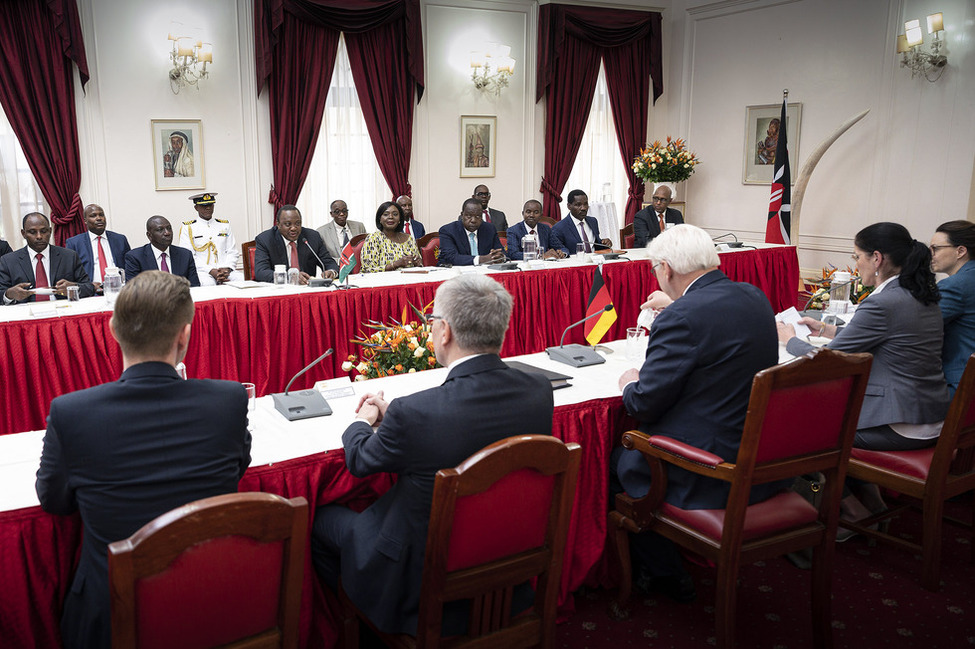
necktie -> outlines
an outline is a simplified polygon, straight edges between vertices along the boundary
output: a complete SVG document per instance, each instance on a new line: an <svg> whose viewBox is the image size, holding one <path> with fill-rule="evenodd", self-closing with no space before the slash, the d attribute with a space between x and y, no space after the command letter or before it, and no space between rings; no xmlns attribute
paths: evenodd
<svg viewBox="0 0 975 649"><path fill-rule="evenodd" d="M35 288L49 288L48 279L43 264L43 256L40 252L35 255L36 260L35 275ZM49 301L52 297L47 295L35 295L35 301Z"/></svg>
<svg viewBox="0 0 975 649"><path fill-rule="evenodd" d="M99 264L100 280L103 281L104 279L105 273L107 266L107 262L105 252L102 243L102 236L98 236L97 240L99 251Z"/></svg>
<svg viewBox="0 0 975 649"><path fill-rule="evenodd" d="M411 220L407 220L404 224L404 232L410 236L413 236L413 234L410 227L411 223Z"/></svg>
<svg viewBox="0 0 975 649"><path fill-rule="evenodd" d="M592 252L591 242L588 238L584 225L585 225L585 221L580 221L579 224L580 231L583 242L585 245L585 252L590 253Z"/></svg>
<svg viewBox="0 0 975 649"><path fill-rule="evenodd" d="M342 245L343 249L349 242L348 230L347 228L343 228L342 232L343 234L343 238Z"/></svg>
<svg viewBox="0 0 975 649"><path fill-rule="evenodd" d="M166 253L161 253L160 270L164 272L169 273L170 271L169 267L167 263L166 258L167 257Z"/></svg>
<svg viewBox="0 0 975 649"><path fill-rule="evenodd" d="M291 249L290 254L290 268L299 268L299 266L296 243L292 240L289 244Z"/></svg>
<svg viewBox="0 0 975 649"><path fill-rule="evenodd" d="M483 209L483 218L485 222L490 223L491 223L491 220L489 210L485 209L484 211Z"/></svg>
<svg viewBox="0 0 975 649"><path fill-rule="evenodd" d="M666 229L666 225L664 213L658 213L659 227L660 232L662 233Z"/></svg>
<svg viewBox="0 0 975 649"><path fill-rule="evenodd" d="M478 257L478 249L476 235L474 232L469 232L469 236L471 252L471 256Z"/></svg>

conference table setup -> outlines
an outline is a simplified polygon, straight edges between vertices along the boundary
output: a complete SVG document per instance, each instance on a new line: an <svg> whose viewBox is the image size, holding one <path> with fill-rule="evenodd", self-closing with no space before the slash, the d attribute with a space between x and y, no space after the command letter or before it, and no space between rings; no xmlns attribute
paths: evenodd
<svg viewBox="0 0 975 649"><path fill-rule="evenodd" d="M598 263L619 317L606 336L605 364L575 369L549 359L543 349L558 344L566 327L584 317L597 264L587 258L533 263L513 272L470 267L352 276L349 289L261 285L253 288L214 287L193 289L196 311L186 363L188 377L215 378L256 383L258 396L282 391L293 375L328 348L336 352L296 381L294 390L317 384L334 412L330 416L290 422L274 409L271 396L259 396L248 418L253 437L251 464L240 483L240 491L264 491L288 497L305 496L311 508L337 502L361 511L392 485L393 476L383 474L356 479L345 468L341 437L362 394L383 390L388 400L441 384L446 368L356 382L340 367L356 347L365 322L398 320L411 303L419 309L432 301L438 284L462 272L491 273L516 299L501 357L571 376L569 387L554 391L553 435L567 442L584 447L558 599L564 614L572 611L572 593L582 585L610 585L605 549L609 454L622 432L636 425L623 409L617 378L628 368L640 366L643 357L625 351L626 328L635 326L641 302L658 287L644 250L631 250L621 259ZM82 542L79 516L53 516L41 511L34 490L47 409L54 396L116 379L121 371L121 354L109 331L110 306L100 297L33 310L30 304L0 308L3 347L0 453L0 647L60 647L60 607ZM795 247L755 244L754 249L721 252L721 269L734 280L752 282L766 293L776 313L796 304L799 270ZM307 555L301 607L301 647L333 646L339 628ZM583 343L582 326L567 333L565 343Z"/></svg>

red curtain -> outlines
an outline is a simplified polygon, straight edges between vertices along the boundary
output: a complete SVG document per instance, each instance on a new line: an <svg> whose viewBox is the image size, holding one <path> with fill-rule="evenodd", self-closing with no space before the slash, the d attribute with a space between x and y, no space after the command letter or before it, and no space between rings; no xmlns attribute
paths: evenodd
<svg viewBox="0 0 975 649"><path fill-rule="evenodd" d="M0 3L0 71L0 102L22 147L29 166L50 208L56 244L62 245L67 238L84 230L81 199L79 195L81 172L74 98L72 61L78 66L83 87L89 77L77 6L73 0L6 0Z"/></svg>
<svg viewBox="0 0 975 649"><path fill-rule="evenodd" d="M296 201L306 177L317 139L334 62L339 31L346 34L351 65L370 136L381 169L394 194L409 193L408 176L411 149L414 93L419 97L423 90L423 55L419 0L347 0L339 6L332 0L255 0L255 52L259 92L269 80L272 150L274 183L268 199L276 208Z"/></svg>
<svg viewBox="0 0 975 649"><path fill-rule="evenodd" d="M654 102L662 93L662 56L661 17L660 13L548 4L540 7L539 27L537 101L546 96L546 125L544 174L541 185L545 215L557 220L561 218L561 193L576 158L592 101L600 57L604 58L617 136L626 167L645 140L649 83L652 79ZM629 171L630 183L625 222L630 223L641 202L644 185Z"/></svg>

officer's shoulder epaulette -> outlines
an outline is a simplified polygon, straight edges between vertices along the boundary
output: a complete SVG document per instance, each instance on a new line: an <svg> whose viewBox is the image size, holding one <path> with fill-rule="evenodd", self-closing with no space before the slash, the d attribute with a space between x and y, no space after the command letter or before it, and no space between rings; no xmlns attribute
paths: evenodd
<svg viewBox="0 0 975 649"><path fill-rule="evenodd" d="M189 225L187 226L194 224L196 221L196 219L192 219L190 220L181 222L185 225Z"/></svg>
<svg viewBox="0 0 975 649"><path fill-rule="evenodd" d="M222 219L218 218L215 218L216 221L220 223L229 224L229 220Z"/></svg>

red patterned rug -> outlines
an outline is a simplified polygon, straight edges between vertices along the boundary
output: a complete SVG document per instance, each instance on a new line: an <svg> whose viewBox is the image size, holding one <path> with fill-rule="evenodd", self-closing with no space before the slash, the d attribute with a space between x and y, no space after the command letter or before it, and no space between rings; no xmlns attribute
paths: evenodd
<svg viewBox="0 0 975 649"><path fill-rule="evenodd" d="M838 649L908 648L955 649L975 646L975 572L969 533L953 525L945 525L940 592L933 593L920 588L921 557L886 545L872 545L859 537L838 545L834 567L833 606L834 646ZM570 649L679 648L709 647L714 645L714 570L692 565L688 568L696 580L698 599L692 604L681 605L661 596L631 598L631 618L616 622L607 613L615 591L583 589L576 594L576 612L557 628L556 646ZM737 643L741 648L802 649L813 647L809 603L810 572L797 569L783 557L742 567L737 608ZM908 538L920 532L920 516L910 512L892 523L892 531ZM952 506L953 513L967 521L971 507Z"/></svg>

